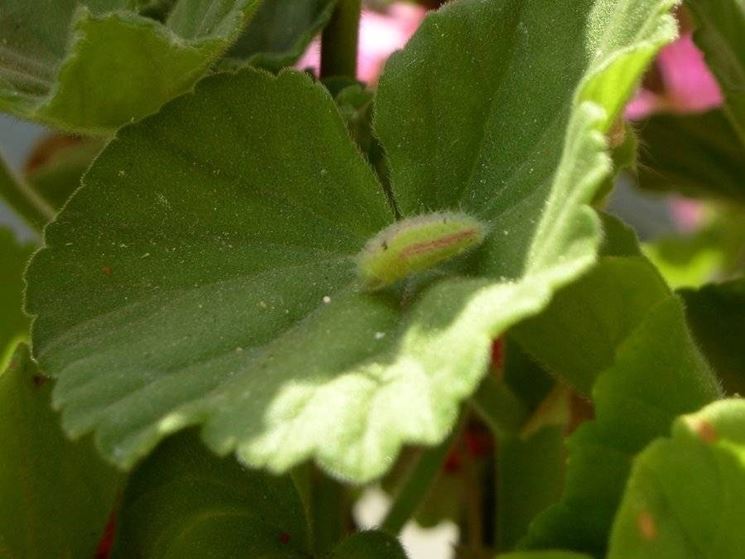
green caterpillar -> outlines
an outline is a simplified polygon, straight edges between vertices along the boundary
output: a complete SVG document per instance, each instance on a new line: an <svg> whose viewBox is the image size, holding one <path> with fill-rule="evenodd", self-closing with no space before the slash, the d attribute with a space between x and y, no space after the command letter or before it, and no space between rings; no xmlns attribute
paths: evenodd
<svg viewBox="0 0 745 559"><path fill-rule="evenodd" d="M379 232L376 236L369 240L357 258L358 275L367 289L373 290L382 288L407 277L414 273L426 270L440 263L479 245L485 237L485 227L477 220L463 213L441 212L404 219L395 223Z"/></svg>

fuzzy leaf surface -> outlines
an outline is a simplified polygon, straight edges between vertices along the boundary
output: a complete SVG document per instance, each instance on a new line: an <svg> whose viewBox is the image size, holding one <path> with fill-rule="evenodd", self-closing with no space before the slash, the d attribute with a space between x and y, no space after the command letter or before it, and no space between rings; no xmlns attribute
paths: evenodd
<svg viewBox="0 0 745 559"><path fill-rule="evenodd" d="M600 239L599 219L587 205L610 170L603 137L647 61L675 32L668 1L560 3L464 0L430 16L408 47L390 62L376 100L378 132L389 155L396 201L407 216L425 210L462 210L488 224L489 236L476 251L402 287L371 293L360 289L353 259L369 238L394 220L383 190L351 141L333 99L307 76L289 71L274 77L255 69L203 79L193 94L175 100L157 115L121 131L87 173L83 185L46 233L46 246L29 269L28 309L37 316L33 332L38 357L60 380L56 394L67 430L77 435L94 430L101 450L122 467L130 467L166 434L190 424L204 424L202 437L218 454L235 450L245 463L280 473L311 457L336 476L363 482L384 474L403 444L438 444L455 425L461 402L473 393L487 368L492 338L546 306L554 290L574 280L594 263ZM447 157L462 170L448 192L438 173L443 149L425 155L413 138L422 134L465 150L481 145L471 178L459 158ZM444 108L434 119L420 108L436 105ZM511 30L495 42L490 33L495 27ZM549 32L559 20L567 32ZM536 102L525 106L524 95L536 95ZM485 90L495 102L484 104Z"/></svg>

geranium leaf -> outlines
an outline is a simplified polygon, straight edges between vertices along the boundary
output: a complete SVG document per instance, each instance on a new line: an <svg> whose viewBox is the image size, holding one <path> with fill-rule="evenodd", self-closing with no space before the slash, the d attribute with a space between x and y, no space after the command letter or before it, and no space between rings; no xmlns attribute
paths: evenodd
<svg viewBox="0 0 745 559"><path fill-rule="evenodd" d="M719 397L719 386L699 352L688 331L680 301L672 295L654 305L617 348L613 362L596 380L592 393L595 406L595 419L579 428L569 441L570 458L564 495L560 502L539 516L522 545L534 548L566 548L603 555L612 521L620 501L632 458L656 437L664 435L677 415L693 411Z"/></svg>
<svg viewBox="0 0 745 559"><path fill-rule="evenodd" d="M155 558L256 557L284 559L309 557L310 535L303 504L292 480L288 477L276 477L242 468L232 457L220 459L206 449L192 433L183 433L168 439L134 472L128 482L118 520L117 535L113 558Z"/></svg>
<svg viewBox="0 0 745 559"><path fill-rule="evenodd" d="M745 540L741 521L745 512L745 403L741 400L725 400L713 404L696 413L679 418L673 426L672 437L657 440L636 458L620 509L615 521L608 558L671 559L710 557L736 557L741 555Z"/></svg>
<svg viewBox="0 0 745 559"><path fill-rule="evenodd" d="M31 360L28 346L20 345L11 359L8 368L0 374L0 492L0 556L9 558L40 559L52 557L92 557L114 503L120 480L116 471L101 460L88 440L72 444L62 433L57 415L50 409L51 380L41 375Z"/></svg>
<svg viewBox="0 0 745 559"><path fill-rule="evenodd" d="M119 126L155 111L166 101L188 89L237 36L256 4L255 0L219 0L215 2L200 0L177 0L165 25L135 13L131 0L46 1L42 3L23 0L1 0L0 32L4 40L0 62L0 109L61 128L89 133L108 133Z"/></svg>
<svg viewBox="0 0 745 559"><path fill-rule="evenodd" d="M616 2L585 2L581 7L558 4L467 1L448 5L428 20L406 50L392 61L376 101L379 131L390 158L396 201L407 216L421 210L461 210L487 224L489 236L473 253L400 286L372 293L360 288L353 261L368 239L394 220L382 189L354 146L331 98L306 75L285 71L277 77L252 69L202 80L195 93L174 101L154 117L122 130L89 170L80 189L46 233L46 246L29 268L28 308L35 315L34 347L41 362L60 379L56 395L67 430L78 435L94 429L103 453L124 467L130 466L168 432L201 422L206 443L221 454L235 449L244 462L281 472L311 457L335 475L365 482L386 472L403 443L440 443L454 426L461 402L473 393L485 371L492 338L522 319L543 309L556 288L577 278L594 263L600 238L599 220L587 205L610 169L603 138L648 59L675 33L668 0L621 3L624 19L611 14ZM411 138L422 131L445 142L483 145L476 175L453 177L455 196L428 166L440 167L441 152L407 154ZM434 103L447 107L439 119L423 120L409 116ZM467 110L483 127L447 121ZM552 113L544 113L542 102L522 103L527 91L552 104ZM493 41L490 29L510 29L510 42ZM481 103L485 92L505 95L498 103ZM547 33L559 21L567 31ZM481 85L485 67L491 81Z"/></svg>

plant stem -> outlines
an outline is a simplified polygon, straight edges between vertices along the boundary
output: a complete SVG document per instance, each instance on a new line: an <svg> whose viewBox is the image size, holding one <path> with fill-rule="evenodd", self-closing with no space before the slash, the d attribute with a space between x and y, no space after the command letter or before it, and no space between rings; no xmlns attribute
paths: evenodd
<svg viewBox="0 0 745 559"><path fill-rule="evenodd" d="M322 34L321 49L321 68L320 73L322 78L333 76L342 76L356 78L357 58L357 49L361 0L338 0L337 5L329 22Z"/></svg>
<svg viewBox="0 0 745 559"><path fill-rule="evenodd" d="M2 156L0 156L0 196L31 226L40 233L45 224L52 220L56 213L53 207L37 193L33 189L27 182L12 172Z"/></svg>
<svg viewBox="0 0 745 559"><path fill-rule="evenodd" d="M460 431L459 427L442 443L436 447L424 450L416 463L410 470L381 525L381 529L393 535L397 535L406 523L414 514L434 482L449 451L455 439Z"/></svg>
<svg viewBox="0 0 745 559"><path fill-rule="evenodd" d="M477 391L471 398L471 404L484 421L499 438L510 437L518 432L528 417L528 412L524 405L503 381L499 380L492 375L487 375Z"/></svg>

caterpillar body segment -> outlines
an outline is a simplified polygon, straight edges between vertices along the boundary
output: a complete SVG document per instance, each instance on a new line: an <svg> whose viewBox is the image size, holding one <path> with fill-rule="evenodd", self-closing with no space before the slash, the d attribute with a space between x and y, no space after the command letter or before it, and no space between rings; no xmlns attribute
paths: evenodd
<svg viewBox="0 0 745 559"><path fill-rule="evenodd" d="M358 274L366 289L375 290L388 286L415 273L426 270L479 245L484 239L486 232L484 225L474 218L462 213L448 212L438 212L401 220L384 229L367 242L357 258Z"/></svg>

